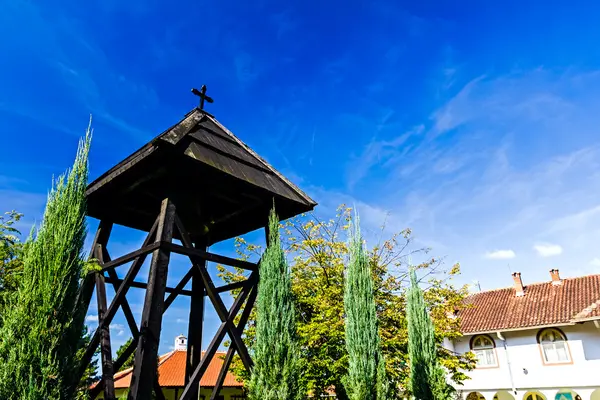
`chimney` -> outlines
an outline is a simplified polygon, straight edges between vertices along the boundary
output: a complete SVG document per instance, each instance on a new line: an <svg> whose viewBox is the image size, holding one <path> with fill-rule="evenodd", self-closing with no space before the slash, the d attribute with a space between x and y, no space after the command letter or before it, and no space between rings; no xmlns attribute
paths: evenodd
<svg viewBox="0 0 600 400"><path fill-rule="evenodd" d="M517 297L525 296L524 295L524 289L523 284L521 278L521 274L520 272L516 272L512 274L514 282L515 293Z"/></svg>
<svg viewBox="0 0 600 400"><path fill-rule="evenodd" d="M175 350L184 350L184 352L187 348L187 338L181 334L175 338Z"/></svg>
<svg viewBox="0 0 600 400"><path fill-rule="evenodd" d="M561 285L562 283L562 282L559 275L559 270L557 269L553 269L549 271L551 272L550 273L552 281L552 285Z"/></svg>

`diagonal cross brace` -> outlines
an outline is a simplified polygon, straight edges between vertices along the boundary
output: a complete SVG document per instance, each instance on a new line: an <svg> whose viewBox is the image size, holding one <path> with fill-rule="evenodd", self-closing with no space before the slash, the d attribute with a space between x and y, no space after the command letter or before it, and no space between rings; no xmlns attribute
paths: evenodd
<svg viewBox="0 0 600 400"><path fill-rule="evenodd" d="M104 326L109 326L123 300L129 287L128 283L133 280L144 262L147 255L143 255L137 258L136 258L122 283L117 291L113 300L107 310L102 322L95 331L81 360L79 372L79 376L83 376L85 370L89 364L100 342L100 333ZM143 247L147 245L153 240L157 225L158 225L158 219L157 219L144 242ZM102 252L99 257L103 257Z"/></svg>
<svg viewBox="0 0 600 400"><path fill-rule="evenodd" d="M252 367L252 362L246 346L243 342L233 322L229 320L227 310L220 296L217 292L214 284L206 269L202 267L195 256L190 255L190 259L194 265L198 268L207 293L220 319L225 325L226 330L237 349L241 359L246 369L250 371ZM181 236L181 240L184 246L188 248L194 248L191 240L181 221L176 214L175 219L175 224L179 231ZM254 271L251 277L257 273Z"/></svg>
<svg viewBox="0 0 600 400"><path fill-rule="evenodd" d="M255 276L251 276L248 281L248 285L242 289L228 313L226 321L222 322L214 336L199 364L194 371L179 400L192 400L191 395L193 391L192 387L199 384L201 378L215 354L226 333L227 326L233 323L234 320L250 291L255 290L253 283L257 280Z"/></svg>
<svg viewBox="0 0 600 400"><path fill-rule="evenodd" d="M215 400L219 394L232 361L236 348L234 343L231 343L226 355L215 385L209 400ZM250 294L247 301L239 321L237 328L238 333L241 335L252 311L258 292L256 286Z"/></svg>

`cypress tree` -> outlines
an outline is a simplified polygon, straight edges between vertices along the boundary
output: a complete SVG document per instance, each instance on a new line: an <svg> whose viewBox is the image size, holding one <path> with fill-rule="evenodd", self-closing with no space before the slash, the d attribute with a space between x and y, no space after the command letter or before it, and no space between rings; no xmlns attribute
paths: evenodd
<svg viewBox="0 0 600 400"><path fill-rule="evenodd" d="M82 253L86 233L85 210L85 192L88 174L88 155L91 138L89 127L85 137L80 141L73 167L55 181L49 195L42 221L37 230L33 230L25 246L22 272L19 277L17 292L10 299L10 305L2 316L3 322L0 332L0 398L26 400L66 399L69 387L79 384L74 379L78 361L77 355L85 340L85 329L81 315L86 310L79 310L74 314L76 298L86 266Z"/></svg>
<svg viewBox="0 0 600 400"><path fill-rule="evenodd" d="M410 389L414 398L418 400L443 400L447 398L445 376L444 371L437 361L436 346L434 334L434 326L427 310L423 294L418 284L415 270L411 267L410 274L411 285L408 291L407 299L408 345L410 365Z"/></svg>
<svg viewBox="0 0 600 400"><path fill-rule="evenodd" d="M290 400L302 398L299 385L300 369L296 330L295 309L293 298L291 276L280 241L278 216L277 218L274 208L269 215L269 243L260 263L260 277L258 289L256 327L256 338L254 346L254 366L248 387L250 400Z"/></svg>
<svg viewBox="0 0 600 400"><path fill-rule="evenodd" d="M372 276L369 259L363 244L359 226L358 216L357 216L350 236L349 251L349 262L346 271L344 298L346 345L349 359L348 375L345 380L345 386L351 400L376 400L379 391L381 396L384 392L384 383L385 371L381 354ZM378 375L382 375L378 382Z"/></svg>

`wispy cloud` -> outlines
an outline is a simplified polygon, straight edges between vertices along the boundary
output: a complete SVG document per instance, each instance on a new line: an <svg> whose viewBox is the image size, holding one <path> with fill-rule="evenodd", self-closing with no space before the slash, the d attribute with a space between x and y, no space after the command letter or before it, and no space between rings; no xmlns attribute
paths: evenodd
<svg viewBox="0 0 600 400"><path fill-rule="evenodd" d="M485 254L485 258L495 260L497 260L512 259L516 257L515 251L509 249L507 250L497 250L489 252Z"/></svg>
<svg viewBox="0 0 600 400"><path fill-rule="evenodd" d="M422 134L405 138L404 133L376 138L366 145L359 159L352 161L353 170L360 179L351 183L368 187L368 191L357 197L374 208L386 209L401 226L409 226L422 237L442 245L448 256L460 260L465 273L483 281L497 275L478 276L487 263L500 259L513 259L518 252L518 265L527 265L527 270L545 272L546 267L540 255L553 256L566 273L577 265L589 265L589 260L598 256L592 252L600 239L600 208L595 194L600 188L600 145L595 132L600 124L600 101L590 94L600 88L600 74L570 71L560 74L540 69L499 77L483 76L472 80L455 96L431 114L431 120L422 124ZM542 146L529 140L532 132L541 135L554 146ZM561 243L559 247L543 247L531 252L531 243L540 245ZM569 257L565 258L564 250L569 249ZM489 251L494 247L504 252ZM396 139L399 146L390 146Z"/></svg>
<svg viewBox="0 0 600 400"><path fill-rule="evenodd" d="M563 248L559 245L553 244L545 244L541 243L543 244L537 244L533 247L539 256L544 257L550 257L559 255L563 252Z"/></svg>

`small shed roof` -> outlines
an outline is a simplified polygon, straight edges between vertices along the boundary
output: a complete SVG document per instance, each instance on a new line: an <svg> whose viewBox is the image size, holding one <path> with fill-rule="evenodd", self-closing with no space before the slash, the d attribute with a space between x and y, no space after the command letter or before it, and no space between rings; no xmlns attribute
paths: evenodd
<svg viewBox="0 0 600 400"><path fill-rule="evenodd" d="M116 223L138 229L149 231L157 215L162 199L168 197L176 203L177 210L193 237L206 236L209 244L243 234L266 225L268 210L275 204L281 220L312 210L316 204L313 200L276 170L206 111L195 108L177 123L92 182L87 189L88 215L99 219L106 218Z"/></svg>

